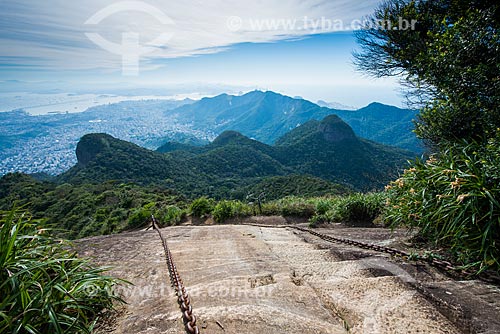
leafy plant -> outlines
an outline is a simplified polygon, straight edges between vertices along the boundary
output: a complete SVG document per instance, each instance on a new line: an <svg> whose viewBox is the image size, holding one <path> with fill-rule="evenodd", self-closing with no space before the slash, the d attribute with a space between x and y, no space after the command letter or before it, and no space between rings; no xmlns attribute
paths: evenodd
<svg viewBox="0 0 500 334"><path fill-rule="evenodd" d="M498 15L500 5L493 1L463 1L435 0L411 1L389 0L381 3L366 23L373 27L385 24L384 29L360 29L357 34L359 44L363 47L360 53L355 54L357 67L376 77L393 76L403 77L419 107L425 106L416 120L416 134L437 148L458 142L462 139L484 141L494 136L495 129L500 126L500 117L498 111L500 103L499 93L500 55L498 51L500 26ZM408 24L405 30L401 24L404 20Z"/></svg>
<svg viewBox="0 0 500 334"><path fill-rule="evenodd" d="M222 223L227 220L231 218L239 217L243 217L252 215L253 210L250 206L239 201L232 201L224 200L217 203L214 208L212 213L214 220L218 223Z"/></svg>
<svg viewBox="0 0 500 334"><path fill-rule="evenodd" d="M356 194L341 198L330 214L334 222L343 222L349 224L359 224L363 225L368 224L372 224L375 219L383 212L385 201L385 195L381 193L372 193L368 194Z"/></svg>
<svg viewBox="0 0 500 334"><path fill-rule="evenodd" d="M417 160L400 178L387 187L389 198L386 212L387 218L396 226L404 225L417 228L420 235L437 244L445 246L451 250L456 259L465 265L475 267L480 271L488 269L500 270L500 253L498 245L500 237L500 128L496 138L490 140L486 146L476 142L455 144L426 161Z"/></svg>
<svg viewBox="0 0 500 334"><path fill-rule="evenodd" d="M121 302L120 298L113 293L113 287L121 281L105 275L106 268L94 268L86 261L79 258L69 250L71 246L66 242L53 238L25 213L17 212L1 213L0 221L0 333L34 334L57 333L90 333L102 310L112 309L115 302Z"/></svg>
<svg viewBox="0 0 500 334"><path fill-rule="evenodd" d="M189 208L190 213L194 216L197 217L203 218L209 215L212 211L214 207L214 201L205 197L200 197L192 202Z"/></svg>
<svg viewBox="0 0 500 334"><path fill-rule="evenodd" d="M185 218L187 214L187 210L179 208L180 207L174 206L168 206L164 211L163 215L162 222L167 225L176 225L182 222L184 218Z"/></svg>

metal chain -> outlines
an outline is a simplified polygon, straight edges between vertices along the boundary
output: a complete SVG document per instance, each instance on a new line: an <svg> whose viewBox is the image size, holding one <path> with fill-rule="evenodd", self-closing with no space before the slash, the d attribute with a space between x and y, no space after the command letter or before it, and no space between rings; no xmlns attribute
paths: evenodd
<svg viewBox="0 0 500 334"><path fill-rule="evenodd" d="M157 231L159 235L162 242L166 257L167 264L170 276L170 281L176 292L183 317L184 323L187 331L191 334L199 334L200 332L198 327L196 323L197 318L193 313L191 302L188 294L184 286L183 287L183 282L178 272L171 253L166 240L159 228L157 222L156 218L152 215L151 217L152 221L152 225L153 229Z"/></svg>
<svg viewBox="0 0 500 334"><path fill-rule="evenodd" d="M415 254L411 254L397 249L363 242L326 235L306 228L296 226L284 225L273 225L251 224L245 224L253 226L272 228L290 228L308 233L328 242L345 244L379 252L386 253L392 256L399 256L406 260L412 260L425 262L433 266L449 272L452 272L459 276L468 278L476 276L478 278L489 283L500 284L500 277L484 274L477 276L474 272L465 270L462 268L453 266L453 264L447 261L437 259L432 257Z"/></svg>

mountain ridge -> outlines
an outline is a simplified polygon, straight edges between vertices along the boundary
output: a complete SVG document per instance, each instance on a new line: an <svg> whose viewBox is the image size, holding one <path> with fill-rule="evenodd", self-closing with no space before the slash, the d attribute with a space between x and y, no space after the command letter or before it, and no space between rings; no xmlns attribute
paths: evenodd
<svg viewBox="0 0 500 334"><path fill-rule="evenodd" d="M127 142L121 141L105 134L90 134L83 137L77 147L78 164L58 178L60 182L77 183L116 180L124 182L136 182L140 184L161 184L180 191L198 195L210 193L210 187L230 190L248 186L267 177L294 175L309 175L331 182L345 185L358 190L369 190L378 189L385 185L410 157L411 153L371 142L357 137L351 128L337 116L331 115L320 121L314 121L298 127L280 139L279 144L272 146L247 137L236 131L226 131L221 134L210 144L199 147L182 145L180 150L174 149L164 153L148 150Z"/></svg>
<svg viewBox="0 0 500 334"><path fill-rule="evenodd" d="M424 150L423 146L412 132L413 127L412 120L416 117L417 111L409 109L404 109L375 102L356 110L333 109L326 103L319 104L300 98L294 98L270 91L260 91L256 90L240 96L223 94L210 98L204 98L197 102L166 111L166 115L189 122L198 130L205 129L215 134L219 134L227 130L237 131L248 137L255 139L267 144L274 144L284 135L295 128L313 120L319 121L330 115L337 115L352 127L357 136L385 144L420 153Z"/></svg>

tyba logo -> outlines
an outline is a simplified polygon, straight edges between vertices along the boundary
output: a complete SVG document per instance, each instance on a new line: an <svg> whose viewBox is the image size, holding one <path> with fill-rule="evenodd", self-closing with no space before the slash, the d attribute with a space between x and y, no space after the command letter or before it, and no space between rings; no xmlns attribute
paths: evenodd
<svg viewBox="0 0 500 334"><path fill-rule="evenodd" d="M144 45L140 45L140 34L137 32L123 32L121 44L115 43L105 39L99 33L84 33L94 44L111 53L122 56L122 74L126 76L137 76L139 73L139 65L141 56L149 54L155 51L160 47L166 45L175 33L170 32L163 32L158 37ZM174 21L158 8L141 1L123 1L107 6L96 13L84 23L87 25L98 25L105 19L115 14L125 12L139 12L147 14L154 18L162 25L175 25Z"/></svg>

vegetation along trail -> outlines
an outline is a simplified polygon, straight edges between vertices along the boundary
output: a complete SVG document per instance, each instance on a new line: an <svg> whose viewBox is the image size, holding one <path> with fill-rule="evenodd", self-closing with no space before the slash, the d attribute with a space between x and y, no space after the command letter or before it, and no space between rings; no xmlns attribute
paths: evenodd
<svg viewBox="0 0 500 334"><path fill-rule="evenodd" d="M388 255L345 245L337 245L327 242L302 231L243 225L169 227L160 231L166 238L179 272L189 293L200 333L473 333L483 333L500 328L493 319L489 325L474 312L463 318L468 309L457 309L452 297L476 302L475 312L498 319L498 306L491 301L498 300L499 293L495 288L479 282L455 281L445 277L432 268L420 268L390 259ZM104 333L186 333L175 291L171 286L162 243L156 232L151 230L85 239L77 243L81 255L91 257L100 264L114 266L112 274L134 283L122 291L128 304L118 313L115 320L97 331ZM347 229L335 228L320 230L325 233L383 245L399 244L402 236L383 229ZM477 296L465 296L466 292ZM492 300L483 300L482 295Z"/></svg>

